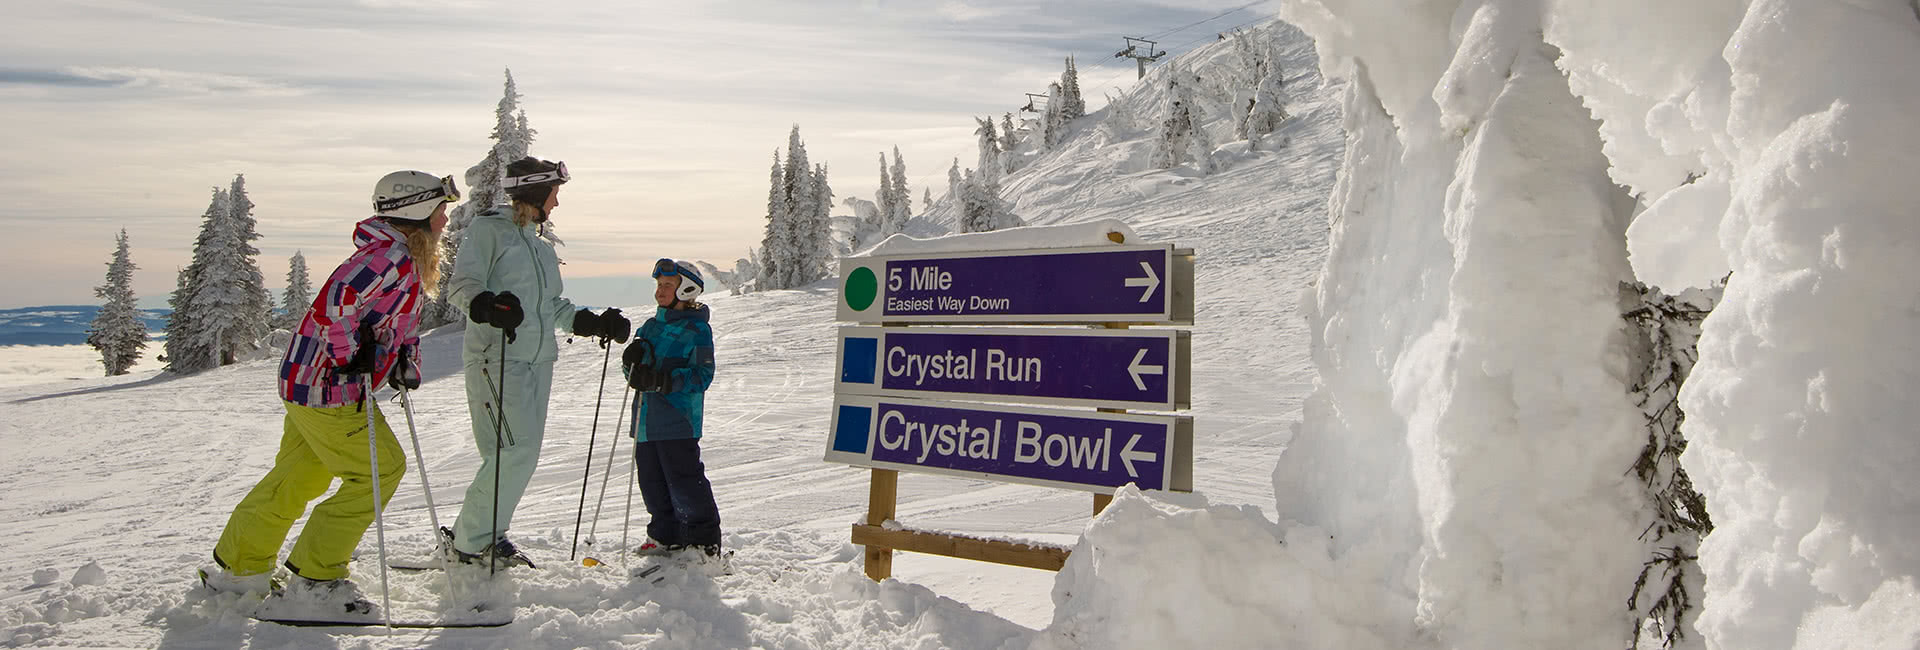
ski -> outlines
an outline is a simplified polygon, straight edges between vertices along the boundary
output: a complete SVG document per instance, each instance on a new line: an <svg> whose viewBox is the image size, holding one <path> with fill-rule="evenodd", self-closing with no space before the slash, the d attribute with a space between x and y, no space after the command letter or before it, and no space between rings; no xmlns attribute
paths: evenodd
<svg viewBox="0 0 1920 650"><path fill-rule="evenodd" d="M387 565L390 569L409 572L440 571L444 568L440 562L435 560L416 562L404 560L390 560ZM502 568L517 568L538 569L538 566L530 563L522 565L514 565ZM478 569L484 569L486 565L468 565L455 563L455 566L472 566Z"/></svg>
<svg viewBox="0 0 1920 650"><path fill-rule="evenodd" d="M335 620L282 618L255 616L253 620L265 623L296 627L388 627L411 629L444 629L501 627L513 623L513 618L502 621L394 621L390 623L381 621L333 619Z"/></svg>

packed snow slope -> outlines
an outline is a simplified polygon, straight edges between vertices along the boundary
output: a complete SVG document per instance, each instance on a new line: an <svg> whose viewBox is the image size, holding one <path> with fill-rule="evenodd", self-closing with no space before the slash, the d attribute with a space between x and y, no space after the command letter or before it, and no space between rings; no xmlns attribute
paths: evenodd
<svg viewBox="0 0 1920 650"><path fill-rule="evenodd" d="M1079 545L1068 571L1058 574L907 554L896 560L895 579L876 584L863 577L847 526L864 516L868 471L821 462L831 401L836 287L829 281L801 290L711 297L720 369L707 400L705 451L736 572L719 578L673 571L660 583L628 580L616 559L625 514L625 481L613 479L599 499L608 458L619 476L627 472L628 440L612 434L623 397L615 367L594 427L605 352L585 340L561 345L542 466L517 514L512 535L544 568L514 572L490 589L468 584L457 599L437 573L393 574L390 592L398 614L428 618L482 596L514 602L517 620L506 628L368 636L252 623L240 603L199 593L194 580L229 512L273 462L281 421L273 360L250 361L184 378L153 372L51 385L0 387L0 530L15 561L0 568L0 644L167 647L243 646L784 648L1269 647L1290 624L1343 618L1348 597L1317 604L1298 561L1283 562L1275 511L1273 473L1313 382L1299 300L1325 261L1327 197L1342 157L1338 87L1322 84L1311 42L1285 27L1251 36L1274 39L1283 47L1292 120L1256 147L1230 141L1231 121L1217 109L1206 117L1218 148L1213 175L1146 167L1160 91L1155 76L1181 69L1207 78L1237 64L1226 41L1175 59L1123 93L1133 115L1114 122L1105 111L1085 117L1059 151L1029 156L1005 182L1005 195L1032 224L1064 224L1111 218L1130 224L1141 241L1172 242L1197 250L1199 310L1194 336L1195 495L1123 493L1090 530L1091 498L1083 493L911 474L901 477L899 519L908 526ZM456 327L430 333L423 342L427 381L414 395L419 441L443 524L478 466L457 365L460 332ZM417 467L411 466L386 521L389 554L417 557L428 549L430 518ZM587 569L567 560L590 452L586 521L593 553L613 565ZM375 534L368 532L352 577L378 599ZM1376 593L1380 585L1355 584L1341 593ZM404 427L398 406L388 402L389 421Z"/></svg>

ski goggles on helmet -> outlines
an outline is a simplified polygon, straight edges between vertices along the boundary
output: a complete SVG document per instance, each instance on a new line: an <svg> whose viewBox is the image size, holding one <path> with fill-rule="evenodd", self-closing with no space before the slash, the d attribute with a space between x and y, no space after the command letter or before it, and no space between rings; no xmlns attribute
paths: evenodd
<svg viewBox="0 0 1920 650"><path fill-rule="evenodd" d="M663 275L681 275L680 267L675 261L669 258L660 258L655 264L651 276L653 278L657 278Z"/></svg>
<svg viewBox="0 0 1920 650"><path fill-rule="evenodd" d="M548 184L557 185L566 183L571 179L564 161L554 163L555 169L533 173L515 177L508 177L503 184L503 189Z"/></svg>
<svg viewBox="0 0 1920 650"><path fill-rule="evenodd" d="M456 202L462 197L452 176L448 175L441 178L439 186L430 188L416 193L375 202L376 210L384 213L403 207L436 200L447 202Z"/></svg>

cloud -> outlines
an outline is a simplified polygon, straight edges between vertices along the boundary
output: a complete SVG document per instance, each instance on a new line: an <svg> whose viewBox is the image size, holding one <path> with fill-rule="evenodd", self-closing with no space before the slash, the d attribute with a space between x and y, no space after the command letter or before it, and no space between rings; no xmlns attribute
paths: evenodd
<svg viewBox="0 0 1920 650"><path fill-rule="evenodd" d="M238 75L152 68L117 66L72 66L59 69L0 68L0 84L36 85L69 88L99 88L152 90L196 94L219 93L236 93L267 96L291 96L304 94L304 90L281 83Z"/></svg>

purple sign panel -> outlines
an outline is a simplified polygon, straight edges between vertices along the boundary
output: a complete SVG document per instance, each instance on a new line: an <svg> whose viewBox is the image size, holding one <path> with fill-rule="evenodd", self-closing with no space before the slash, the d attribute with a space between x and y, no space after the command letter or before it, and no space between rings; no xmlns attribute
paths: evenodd
<svg viewBox="0 0 1920 650"><path fill-rule="evenodd" d="M974 407L940 402L841 399L835 411L834 435L827 451L826 461L986 477L1030 483L1109 490L1131 482L1144 489L1190 489L1190 473L1173 471L1189 462L1175 453L1182 418L1013 408Z"/></svg>
<svg viewBox="0 0 1920 650"><path fill-rule="evenodd" d="M1168 410L1184 406L1183 392L1175 390L1186 375L1182 331L1140 329L1137 333L1019 329L866 327L842 329L840 392L894 396L983 398L1009 401L1159 409Z"/></svg>
<svg viewBox="0 0 1920 650"><path fill-rule="evenodd" d="M972 256L919 259L887 259L884 264L885 297L881 312L886 317L1022 316L1027 317L1098 315L1163 317L1170 306L1168 275L1169 250L1166 246L1099 251L1020 254L988 257Z"/></svg>

